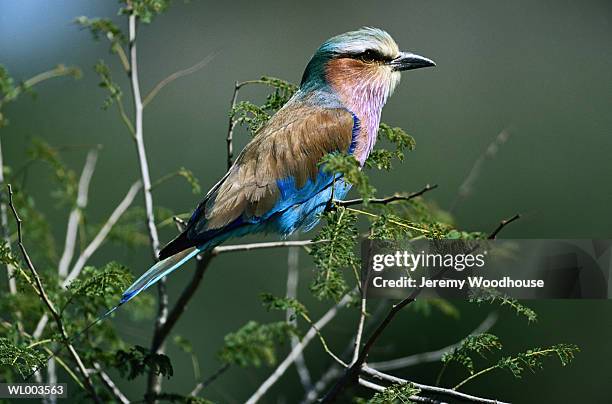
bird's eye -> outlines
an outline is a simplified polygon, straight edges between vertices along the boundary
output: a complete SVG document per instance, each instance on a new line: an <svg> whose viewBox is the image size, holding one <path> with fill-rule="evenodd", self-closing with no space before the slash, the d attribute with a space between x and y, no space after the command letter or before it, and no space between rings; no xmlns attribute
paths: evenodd
<svg viewBox="0 0 612 404"><path fill-rule="evenodd" d="M378 52L374 50L369 49L357 55L357 59L367 63L370 63L378 61L382 59L382 55Z"/></svg>

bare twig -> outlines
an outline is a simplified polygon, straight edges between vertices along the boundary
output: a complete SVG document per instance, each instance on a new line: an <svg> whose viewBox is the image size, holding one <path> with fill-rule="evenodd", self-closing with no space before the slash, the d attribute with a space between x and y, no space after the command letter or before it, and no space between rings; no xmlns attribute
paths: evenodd
<svg viewBox="0 0 612 404"><path fill-rule="evenodd" d="M2 233L2 238L8 249L10 250L11 246L10 241L10 233L8 223L7 206L5 201L4 190L5 189L4 182L4 170L2 148L1 141L0 143L0 226ZM8 288L11 295L17 295L17 288L16 281L14 277L14 273L15 269L12 264L8 263L6 265L8 284ZM17 326L20 331L24 331L21 319L21 311L15 311L15 318Z"/></svg>
<svg viewBox="0 0 612 404"><path fill-rule="evenodd" d="M114 397L117 401L123 404L129 404L130 402L128 398L123 394L110 377L102 368L97 362L94 362L93 365L103 383L107 388L108 390Z"/></svg>
<svg viewBox="0 0 612 404"><path fill-rule="evenodd" d="M315 336L317 335L317 330L319 330L329 323L336 315L339 309L345 306L350 300L350 293L342 298L338 303L327 311L308 331L304 336L298 345L293 348L289 354L279 365L274 371L248 400L246 404L252 404L257 402L280 378L291 364L295 361L298 356Z"/></svg>
<svg viewBox="0 0 612 404"><path fill-rule="evenodd" d="M268 242L256 243L248 244L244 244L221 246L216 247L211 251L212 255L218 255L224 253L234 252L239 251L249 251L259 249L264 249L284 247L306 247L315 244L329 242L329 240L319 240L315 241L311 240L299 240L297 241L290 241Z"/></svg>
<svg viewBox="0 0 612 404"><path fill-rule="evenodd" d="M142 185L139 180L132 185L123 199L111 214L100 230L80 255L66 278L63 281L61 285L64 288L68 286L72 280L76 279L87 262L90 258L97 250L101 245L119 219L132 203ZM48 321L48 315L44 314L40 319L33 334L34 338L40 338Z"/></svg>
<svg viewBox="0 0 612 404"><path fill-rule="evenodd" d="M88 200L89 185L96 165L98 154L98 149L93 149L88 154L85 164L80 177L76 205L70 213L67 226L66 236L64 250L58 265L58 274L61 280L68 275L68 268L73 257L75 249L79 223L81 222L82 212L86 207Z"/></svg>
<svg viewBox="0 0 612 404"><path fill-rule="evenodd" d="M287 277L286 296L289 298L297 298L297 294L299 279L299 247L288 247L287 268ZM306 392L310 390L312 386L310 374L304 359L303 352L300 352L295 362L298 375L303 387ZM297 320L294 309L288 308L286 312L286 321L291 324L297 325ZM294 348L299 344L299 338L295 335L291 335L291 347Z"/></svg>
<svg viewBox="0 0 612 404"><path fill-rule="evenodd" d="M517 220L520 218L520 214L515 214L514 216L508 219L505 219L501 221L500 222L496 229L486 238L490 239L495 239L499 233L504 227Z"/></svg>
<svg viewBox="0 0 612 404"><path fill-rule="evenodd" d="M70 342L62 321L61 317L48 297L38 273L34 266L28 253L23 243L22 232L22 221L13 203L13 192L10 184L8 185L9 201L9 206L11 209L17 225L18 245L24 260L32 275L36 286L37 293L54 319L56 323L64 344L70 353L73 359L76 363L83 377L84 384L94 400L100 402L92 383L89 374L80 357Z"/></svg>
<svg viewBox="0 0 612 404"><path fill-rule="evenodd" d="M365 291L362 291L361 305L360 310L360 315L357 330L355 337L353 355L352 359L351 364L355 363L358 359L361 345L361 341L363 333L365 321L367 305L367 300L366 296Z"/></svg>
<svg viewBox="0 0 612 404"><path fill-rule="evenodd" d="M193 390L191 391L190 396L197 396L202 389L208 386L217 379L223 374L230 368L230 364L227 363L222 366L210 376L203 381L197 384Z"/></svg>
<svg viewBox="0 0 612 404"><path fill-rule="evenodd" d="M195 73L203 68L215 57L216 53L211 53L201 60L195 64L185 69L180 70L173 73L168 76L155 85L155 87L144 97L143 102L143 107L146 107L153 99L165 86L178 79L185 76Z"/></svg>
<svg viewBox="0 0 612 404"><path fill-rule="evenodd" d="M451 206L449 211L453 212L460 201L467 199L472 192L475 183L482 173L482 167L484 164L486 159L492 159L496 156L499 149L510 137L510 132L508 129L504 129L497 135L493 141L482 154L478 157L461 185L460 185L458 193Z"/></svg>
<svg viewBox="0 0 612 404"><path fill-rule="evenodd" d="M413 199L422 195L425 193L437 188L438 186L437 184L431 185L427 184L424 188L419 191L406 195L396 194L392 196L384 198L376 198L368 199L368 204L387 204L398 201L407 201ZM356 199L346 200L338 200L334 201L334 205L346 207L347 206L352 206L361 204L365 201L361 198Z"/></svg>
<svg viewBox="0 0 612 404"><path fill-rule="evenodd" d="M394 383L403 384L411 383L414 387L418 388L422 391L443 395L471 402L487 404L507 404L501 401L493 399L487 399L455 391L456 390L433 386L417 383L393 376L379 371L368 366L364 366L362 369L363 372L374 377Z"/></svg>
<svg viewBox="0 0 612 404"><path fill-rule="evenodd" d="M26 90L44 81L54 78L64 76L70 76L79 77L81 73L77 67L61 65L61 64L50 70L38 74L25 81L20 85L15 88L15 91L1 99L0 100L0 107L2 107L5 103L13 100Z"/></svg>
<svg viewBox="0 0 612 404"><path fill-rule="evenodd" d="M381 371L405 368L423 363L436 362L440 360L445 353L460 345L461 341L456 343L434 351L418 353L413 355L380 362L368 362L369 366L373 368ZM492 328L497 321L498 316L496 312L492 312L484 319L482 323L471 332L470 335L476 335L486 332Z"/></svg>

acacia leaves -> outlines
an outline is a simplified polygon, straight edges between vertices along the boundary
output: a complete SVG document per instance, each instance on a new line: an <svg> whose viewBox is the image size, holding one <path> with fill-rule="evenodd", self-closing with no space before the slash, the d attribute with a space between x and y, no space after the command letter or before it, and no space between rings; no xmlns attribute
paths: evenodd
<svg viewBox="0 0 612 404"><path fill-rule="evenodd" d="M15 369L23 378L30 374L33 368L37 368L44 364L46 358L45 354L38 350L22 344L16 344L7 338L0 338L0 366Z"/></svg>
<svg viewBox="0 0 612 404"><path fill-rule="evenodd" d="M341 271L346 268L351 268L356 271L359 264L355 251L355 245L358 235L356 224L357 219L355 214L342 207L322 214L326 224L319 232L313 240L322 242L313 244L310 253L316 267L315 278L310 288L313 294L319 299L330 298L337 301L347 292L348 286Z"/></svg>
<svg viewBox="0 0 612 404"><path fill-rule="evenodd" d="M255 321L250 321L237 331L226 335L224 339L224 345L219 354L220 359L225 363L230 364L235 364L243 367L250 366L260 367L263 362L268 365L272 365L276 363L276 350L277 346L285 341L292 334L296 334L295 328L291 325L283 321L267 324L261 324Z"/></svg>

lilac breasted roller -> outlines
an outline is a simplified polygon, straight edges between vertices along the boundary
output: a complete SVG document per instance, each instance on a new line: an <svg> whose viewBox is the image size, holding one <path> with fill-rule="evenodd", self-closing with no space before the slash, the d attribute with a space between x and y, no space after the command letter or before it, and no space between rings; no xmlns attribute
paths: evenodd
<svg viewBox="0 0 612 404"><path fill-rule="evenodd" d="M240 154L223 178L212 187L194 211L184 231L161 250L158 262L129 287L122 296L121 303L126 302L200 253L213 248L229 238L260 232L273 232L285 237L298 230L309 230L317 224L319 217L332 198L343 199L351 187L338 173L328 173L318 164L323 156L335 152L352 154L362 166L375 144L383 106L400 80L400 71L435 66L433 61L413 53L400 51L396 43L386 31L373 28L363 28L333 37L322 44L307 64L298 91L257 133Z"/></svg>

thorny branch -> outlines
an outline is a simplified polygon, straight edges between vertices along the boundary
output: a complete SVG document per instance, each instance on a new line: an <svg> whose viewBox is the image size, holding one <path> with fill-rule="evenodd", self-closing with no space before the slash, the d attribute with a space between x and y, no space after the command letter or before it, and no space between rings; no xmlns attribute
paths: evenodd
<svg viewBox="0 0 612 404"><path fill-rule="evenodd" d="M415 198L421 196L426 193L437 188L438 186L437 184L431 185L427 184L424 188L419 191L406 195L397 194L389 197L383 198L373 198L366 200L370 204L387 204L398 201L407 201ZM344 207L358 205L364 203L364 201L361 197L357 199L345 200L340 200L334 201L335 205Z"/></svg>
<svg viewBox="0 0 612 404"><path fill-rule="evenodd" d="M488 239L495 239L498 234L504 227L517 220L520 219L520 214L516 214L512 217L507 219L502 220L497 227L488 237Z"/></svg>

